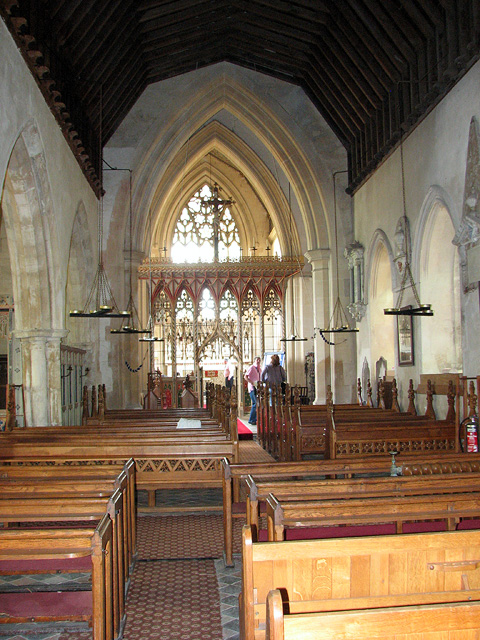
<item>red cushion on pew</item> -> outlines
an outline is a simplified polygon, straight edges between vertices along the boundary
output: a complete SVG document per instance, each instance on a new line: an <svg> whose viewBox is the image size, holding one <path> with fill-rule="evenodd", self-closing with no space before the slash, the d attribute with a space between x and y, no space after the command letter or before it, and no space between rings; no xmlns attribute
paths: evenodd
<svg viewBox="0 0 480 640"><path fill-rule="evenodd" d="M402 530L404 534L411 533L433 532L438 531L446 531L447 529L445 521L428 521L426 522L408 522L403 524Z"/></svg>
<svg viewBox="0 0 480 640"><path fill-rule="evenodd" d="M380 525L361 525L320 527L296 528L286 530L286 539L289 540L315 539L320 538L336 538L358 536L388 535L395 533L395 524L382 524Z"/></svg>
<svg viewBox="0 0 480 640"><path fill-rule="evenodd" d="M65 572L91 572L92 568L91 555L87 556L70 558L48 559L41 560L35 559L13 560L0 560L0 574L4 573L13 574L44 573Z"/></svg>
<svg viewBox="0 0 480 640"><path fill-rule="evenodd" d="M380 525L363 525L341 526L294 528L285 530L285 540L299 540L363 536L386 535L395 534L396 529L394 524L382 524ZM260 529L258 538L260 542L264 542L268 540L267 531Z"/></svg>
<svg viewBox="0 0 480 640"><path fill-rule="evenodd" d="M58 592L12 593L0 594L0 610L2 614L3 621L14 622L25 622L30 621L34 618L42 619L42 621L67 620L90 620L92 615L92 591L79 591L77 592Z"/></svg>
<svg viewBox="0 0 480 640"><path fill-rule="evenodd" d="M457 530L479 529L480 527L480 520L476 519L468 519L460 522L457 526Z"/></svg>
<svg viewBox="0 0 480 640"><path fill-rule="evenodd" d="M243 514L243 516L246 512L246 503L244 502L233 502L232 505L232 514Z"/></svg>

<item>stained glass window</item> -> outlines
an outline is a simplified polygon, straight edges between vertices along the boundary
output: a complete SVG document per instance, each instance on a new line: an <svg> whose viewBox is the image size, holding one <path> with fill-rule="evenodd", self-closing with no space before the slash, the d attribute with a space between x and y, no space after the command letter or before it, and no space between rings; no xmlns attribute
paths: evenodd
<svg viewBox="0 0 480 640"><path fill-rule="evenodd" d="M213 194L211 188L206 184L197 191L183 208L178 218L174 231L171 254L174 262L212 262L214 258L214 248L215 242L214 231L215 208L212 200ZM217 205L218 215L218 255L220 260L231 259L238 259L240 255L240 239L238 229L231 211L230 206L222 205L222 197Z"/></svg>

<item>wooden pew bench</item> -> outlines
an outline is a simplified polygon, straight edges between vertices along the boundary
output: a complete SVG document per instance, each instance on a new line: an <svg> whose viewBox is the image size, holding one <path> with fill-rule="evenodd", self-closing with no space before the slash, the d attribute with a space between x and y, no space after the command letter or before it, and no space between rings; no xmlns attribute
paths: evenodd
<svg viewBox="0 0 480 640"><path fill-rule="evenodd" d="M246 504L240 501L240 483L245 481L249 474L256 478L286 480L305 477L316 478L343 476L347 477L357 474L381 475L385 476L398 473L405 475L423 475L480 472L480 454L460 454L428 452L427 461L409 457L399 456L393 468L389 457L385 459L371 457L346 460L321 460L281 463L230 464L227 459L222 460L223 476L223 515L225 562L227 566L233 566L233 517L240 517L246 521Z"/></svg>
<svg viewBox="0 0 480 640"><path fill-rule="evenodd" d="M267 621L266 640L330 640L334 638L338 640L391 640L391 638L402 638L402 640L443 640L454 637L464 640L475 640L480 630L480 603L469 604L449 603L437 605L423 605L404 607L381 608L369 610L355 610L340 612L326 612L303 614L284 614L281 594L279 590L273 590L267 598Z"/></svg>
<svg viewBox="0 0 480 640"><path fill-rule="evenodd" d="M5 497L19 491L22 485L27 498L50 497L55 493L66 496L70 495L78 497L109 496L117 489L123 494L123 529L125 533L125 568L131 570L136 552L136 532L137 528L136 505L135 462L130 458L125 464L113 465L100 465L90 466L86 465L48 466L37 460L31 467L25 459L17 459L10 465L0 464L0 495Z"/></svg>
<svg viewBox="0 0 480 640"><path fill-rule="evenodd" d="M289 479L301 477L320 477L341 475L366 474L388 475L393 471L390 457L386 456L384 460L376 459L361 460L359 459L346 463L342 461L328 461L322 460L281 463L261 463L231 464L226 458L222 460L223 477L223 522L224 528L225 562L227 566L233 566L233 517L241 517L245 519L246 505L240 502L240 483L253 473L256 477ZM479 456L479 470L480 468L480 454Z"/></svg>
<svg viewBox="0 0 480 640"><path fill-rule="evenodd" d="M283 540L286 534L289 539L296 539L387 534L442 530L455 530L457 526L461 528L480 528L480 488L478 492L472 491L468 493L432 493L424 495L397 495L393 493L387 497L340 498L336 499L292 501L279 502L272 493L267 499L267 534L269 542Z"/></svg>
<svg viewBox="0 0 480 640"><path fill-rule="evenodd" d="M424 456L427 451L440 451L455 452L457 448L456 441L456 428L454 423L431 420L422 424L412 423L394 426L375 424L356 425L344 428L337 425L330 431L327 443L326 456L331 459L352 457L359 455L383 455L387 452L394 450L411 455L419 454Z"/></svg>
<svg viewBox="0 0 480 640"><path fill-rule="evenodd" d="M470 473L467 479L463 473L443 475L410 475L398 477L350 478L342 478L318 480L296 480L288 479L258 480L250 475L244 480L247 494L247 523L251 525L254 531L259 531L260 503L264 503L271 493L282 504L288 501L343 499L366 497L379 497L393 495L420 495L442 493L467 493L471 491L478 491L480 487L480 473Z"/></svg>
<svg viewBox="0 0 480 640"><path fill-rule="evenodd" d="M266 605L267 596L272 589L281 589L284 599L288 599L290 613L349 610L448 602L475 602L480 600L480 531L438 533L282 542L253 542L250 526L244 525L242 539L242 584L240 598L240 627L242 640L261 640L265 637ZM306 636L301 633L295 637L304 640Z"/></svg>
<svg viewBox="0 0 480 640"><path fill-rule="evenodd" d="M93 640L113 640L121 630L115 628L113 599L113 531L111 519L105 513L96 526L71 529L0 530L0 571L3 576L21 568L22 573L55 573L78 570L79 561L86 560L80 563L83 569L88 568L91 573L91 589L87 591L71 591L8 593L0 593L0 624L59 621L88 621L92 627Z"/></svg>
<svg viewBox="0 0 480 640"><path fill-rule="evenodd" d="M149 494L149 506L155 505L155 493L156 489L176 488L220 487L222 483L221 461L225 456L233 462L239 461L238 438L231 438L227 435L220 433L212 435L180 433L194 430L185 429L172 432L167 435L143 437L141 433L131 437L125 435L89 437L82 436L43 438L39 435L37 439L30 436L28 440L16 439L7 434L0 434L0 462L11 462L18 458L33 461L52 462L56 460L81 461L82 465L87 460L95 464L125 461L130 458L135 459L137 488L146 490Z"/></svg>
<svg viewBox="0 0 480 640"><path fill-rule="evenodd" d="M47 498L34 498L18 497L0 498L0 520L3 524L4 530L14 532L23 531L27 525L32 531L48 528L58 529L79 526L83 527L100 522L106 514L112 522L112 533L113 595L115 618L115 630L119 629L124 618L125 606L125 595L130 573L130 568L128 563L130 555L127 545L128 537L125 533L124 524L124 494L117 488L110 496L102 497L73 498L70 494L52 494Z"/></svg>
<svg viewBox="0 0 480 640"><path fill-rule="evenodd" d="M283 436L286 440L286 447L290 453L290 459L300 461L307 455L318 455L325 454L328 439L327 435L331 414L331 408L326 405L315 405L311 406L300 406L292 407L288 433ZM391 410L361 406L357 404L340 404L333 407L335 419L344 420L348 419L370 423L391 421L395 423L402 423L415 417L410 414L404 414ZM420 422L426 421L426 417L419 417Z"/></svg>

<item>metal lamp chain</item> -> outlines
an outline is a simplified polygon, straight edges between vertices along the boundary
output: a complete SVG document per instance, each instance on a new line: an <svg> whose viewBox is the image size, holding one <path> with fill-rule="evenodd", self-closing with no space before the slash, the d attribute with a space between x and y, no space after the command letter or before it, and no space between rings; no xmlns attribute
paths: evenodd
<svg viewBox="0 0 480 640"><path fill-rule="evenodd" d="M404 272L401 284L401 288L397 304L397 308L401 308L403 295L407 281L408 279L410 282L414 297L418 307L420 307L420 301L415 282L412 275L409 255L410 251L409 240L409 224L406 207L406 196L405 181L404 164L403 145L401 142L400 147L401 170L402 186L403 210L405 237L405 261Z"/></svg>

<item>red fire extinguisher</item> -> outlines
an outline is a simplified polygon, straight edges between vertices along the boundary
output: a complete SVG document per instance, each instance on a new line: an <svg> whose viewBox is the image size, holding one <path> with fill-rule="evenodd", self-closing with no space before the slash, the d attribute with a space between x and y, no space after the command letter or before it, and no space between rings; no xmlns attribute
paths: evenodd
<svg viewBox="0 0 480 640"><path fill-rule="evenodd" d="M462 452L473 453L479 453L479 416L475 415L472 415L463 420L460 426L460 443Z"/></svg>

